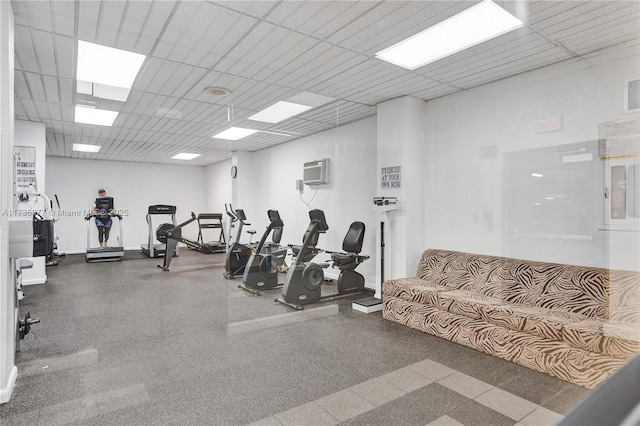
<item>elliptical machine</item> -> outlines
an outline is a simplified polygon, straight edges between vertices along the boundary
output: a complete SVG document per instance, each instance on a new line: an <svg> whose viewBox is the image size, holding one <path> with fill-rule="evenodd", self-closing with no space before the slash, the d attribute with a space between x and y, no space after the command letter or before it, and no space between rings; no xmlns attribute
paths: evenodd
<svg viewBox="0 0 640 426"><path fill-rule="evenodd" d="M334 298L363 291L365 282L364 277L353 270L369 256L359 254L362 248L365 230L365 225L361 222L353 222L343 241L343 249L346 253L331 252L333 264L341 270L338 280L338 293L322 296L321 287L324 281L324 269L330 264L318 264L310 261L321 252L316 246L319 234L324 233L328 230L324 214L321 210L311 210L309 214L311 222L305 233L304 241L287 274L281 296L274 301L285 304L297 310L303 309L302 305L314 303L324 299Z"/></svg>
<svg viewBox="0 0 640 426"><path fill-rule="evenodd" d="M277 210L268 210L268 215L270 222L255 250L253 250L243 273L243 282L238 287L255 295L259 294L259 290L275 288L282 285L278 283L278 273L283 267L286 268L285 262L288 249L280 245L284 224ZM273 230L272 243L266 245L266 240Z"/></svg>
<svg viewBox="0 0 640 426"><path fill-rule="evenodd" d="M246 218L243 209L238 209L234 210L230 204L228 209L225 203L225 210L231 221L229 229L229 235L230 235L235 223L238 222L236 235L232 242L230 236L226 252L224 277L230 279L243 275L246 266L252 251L250 247L241 243L240 242L243 226L250 226L250 223L245 222ZM255 234L254 231L248 233Z"/></svg>

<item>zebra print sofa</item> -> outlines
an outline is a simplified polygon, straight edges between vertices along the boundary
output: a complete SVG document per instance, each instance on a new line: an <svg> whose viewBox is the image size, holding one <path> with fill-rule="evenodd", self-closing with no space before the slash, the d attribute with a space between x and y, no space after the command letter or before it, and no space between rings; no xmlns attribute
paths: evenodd
<svg viewBox="0 0 640 426"><path fill-rule="evenodd" d="M423 253L415 277L390 280L383 283L383 318L396 322L591 389L598 385L640 350L640 273L523 260L442 250L429 249Z"/></svg>

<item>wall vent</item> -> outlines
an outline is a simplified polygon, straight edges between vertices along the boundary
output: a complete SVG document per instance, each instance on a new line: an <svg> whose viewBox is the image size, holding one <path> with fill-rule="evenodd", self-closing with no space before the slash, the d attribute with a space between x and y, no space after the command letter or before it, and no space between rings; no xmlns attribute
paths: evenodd
<svg viewBox="0 0 640 426"><path fill-rule="evenodd" d="M625 85L625 112L631 112L640 111L640 78L636 79L627 81Z"/></svg>

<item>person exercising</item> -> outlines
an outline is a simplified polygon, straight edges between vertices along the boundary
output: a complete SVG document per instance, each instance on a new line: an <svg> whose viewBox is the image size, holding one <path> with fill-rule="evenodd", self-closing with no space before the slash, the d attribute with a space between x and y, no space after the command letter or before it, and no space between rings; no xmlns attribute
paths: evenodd
<svg viewBox="0 0 640 426"><path fill-rule="evenodd" d="M109 238L109 234L112 224L112 220L109 213L113 213L113 200L111 197L107 197L105 189L101 188L98 191L98 197L95 202L92 209L95 214L95 221L98 231L98 236L100 247L105 247ZM106 208L105 206L110 206Z"/></svg>

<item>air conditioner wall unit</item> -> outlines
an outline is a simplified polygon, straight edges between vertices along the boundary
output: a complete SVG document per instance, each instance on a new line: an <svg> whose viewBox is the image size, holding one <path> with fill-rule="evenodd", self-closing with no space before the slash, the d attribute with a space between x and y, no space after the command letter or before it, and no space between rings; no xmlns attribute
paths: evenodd
<svg viewBox="0 0 640 426"><path fill-rule="evenodd" d="M303 170L303 180L304 184L309 185L315 185L324 184L328 183L328 158L320 160L309 162L304 163Z"/></svg>

